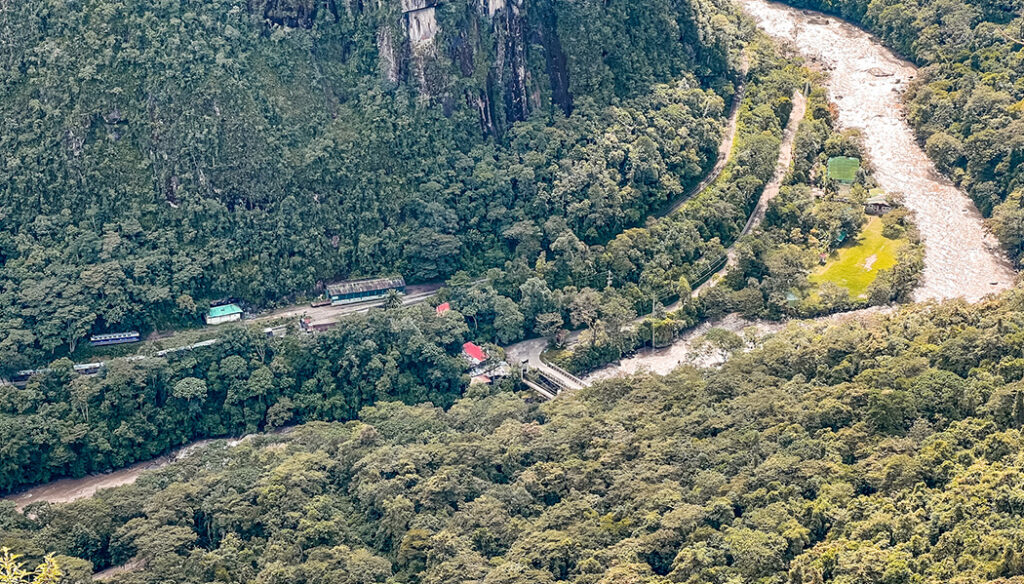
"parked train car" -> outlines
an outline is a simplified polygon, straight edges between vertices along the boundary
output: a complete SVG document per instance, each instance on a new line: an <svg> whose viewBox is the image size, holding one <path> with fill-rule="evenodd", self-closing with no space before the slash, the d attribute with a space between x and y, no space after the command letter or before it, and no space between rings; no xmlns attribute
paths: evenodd
<svg viewBox="0 0 1024 584"><path fill-rule="evenodd" d="M90 336L90 344L94 347L138 342L142 339L138 331L129 331L127 332L115 333L96 335Z"/></svg>

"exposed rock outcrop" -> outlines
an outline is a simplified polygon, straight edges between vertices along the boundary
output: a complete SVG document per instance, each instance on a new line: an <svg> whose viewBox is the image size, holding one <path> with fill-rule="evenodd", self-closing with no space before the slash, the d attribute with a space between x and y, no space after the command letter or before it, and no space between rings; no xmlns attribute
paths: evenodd
<svg viewBox="0 0 1024 584"><path fill-rule="evenodd" d="M684 1L666 13L658 23L670 22L663 31L643 32L649 28L631 29L633 20L644 15L627 5L605 6L559 4L559 0L248 0L252 12L273 26L310 27L322 20L324 26L342 26L344 47L340 57L376 55L377 68L383 87L394 88L403 85L414 88L422 102L442 105L446 114L464 106L477 113L482 133L500 136L513 123L527 119L535 110L572 113L574 78L580 90L609 97L636 83L631 71L621 71L623 48L605 45L611 38L640 39L653 47L676 25L677 38L664 38L665 43L679 43L680 49L646 51L635 68L650 77L653 71L664 77L673 56L703 62L706 70L710 62L724 60L725 55L697 54L698 46L704 42L695 20L695 7ZM587 24L606 15L610 20L590 37ZM621 75L626 79L616 86L613 75ZM317 18L324 11L329 11L333 18ZM372 27L373 36L364 34L363 27ZM643 38L658 34L658 42ZM366 46L367 39L373 39L375 47Z"/></svg>

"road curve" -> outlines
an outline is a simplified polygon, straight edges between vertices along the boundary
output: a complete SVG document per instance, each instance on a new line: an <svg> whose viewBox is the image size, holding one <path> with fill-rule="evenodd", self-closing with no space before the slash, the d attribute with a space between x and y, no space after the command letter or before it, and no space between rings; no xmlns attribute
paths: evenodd
<svg viewBox="0 0 1024 584"><path fill-rule="evenodd" d="M940 175L920 147L904 117L901 96L906 84L918 74L913 65L896 57L867 32L835 18L762 0L736 0L769 36L789 43L801 55L830 73L826 84L831 100L838 105L840 127L861 130L876 180L885 191L903 193L905 205L913 212L925 247L925 264L921 282L914 295L916 301L963 297L970 302L1013 287L1016 274L994 237L985 230L982 217L968 197Z"/></svg>

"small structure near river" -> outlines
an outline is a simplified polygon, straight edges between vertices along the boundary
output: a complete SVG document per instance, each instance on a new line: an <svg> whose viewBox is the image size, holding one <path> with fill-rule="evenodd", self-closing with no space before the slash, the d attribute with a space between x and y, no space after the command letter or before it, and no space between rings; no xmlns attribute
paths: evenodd
<svg viewBox="0 0 1024 584"><path fill-rule="evenodd" d="M886 214L894 208L893 204L889 202L887 197L881 189L872 189L870 197L865 201L864 205L866 214L880 216Z"/></svg>

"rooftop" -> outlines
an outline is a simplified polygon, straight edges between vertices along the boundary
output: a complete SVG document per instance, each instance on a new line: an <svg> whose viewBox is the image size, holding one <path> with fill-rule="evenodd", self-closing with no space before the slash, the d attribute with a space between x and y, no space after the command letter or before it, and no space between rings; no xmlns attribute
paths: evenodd
<svg viewBox="0 0 1024 584"><path fill-rule="evenodd" d="M442 315L449 311L451 307L449 301L441 304L436 307L436 312L438 315Z"/></svg>
<svg viewBox="0 0 1024 584"><path fill-rule="evenodd" d="M397 288L402 288L406 285L403 277L396 277L394 278L382 278L353 280L340 282L328 285L327 289L330 296L336 296Z"/></svg>
<svg viewBox="0 0 1024 584"><path fill-rule="evenodd" d="M216 318L236 314L240 314L243 312L241 308L234 304L220 305L222 306L211 307L207 315L208 318Z"/></svg>
<svg viewBox="0 0 1024 584"><path fill-rule="evenodd" d="M467 356L476 361L481 362L486 361L488 357L481 347L471 342L466 342L463 346L463 351Z"/></svg>

